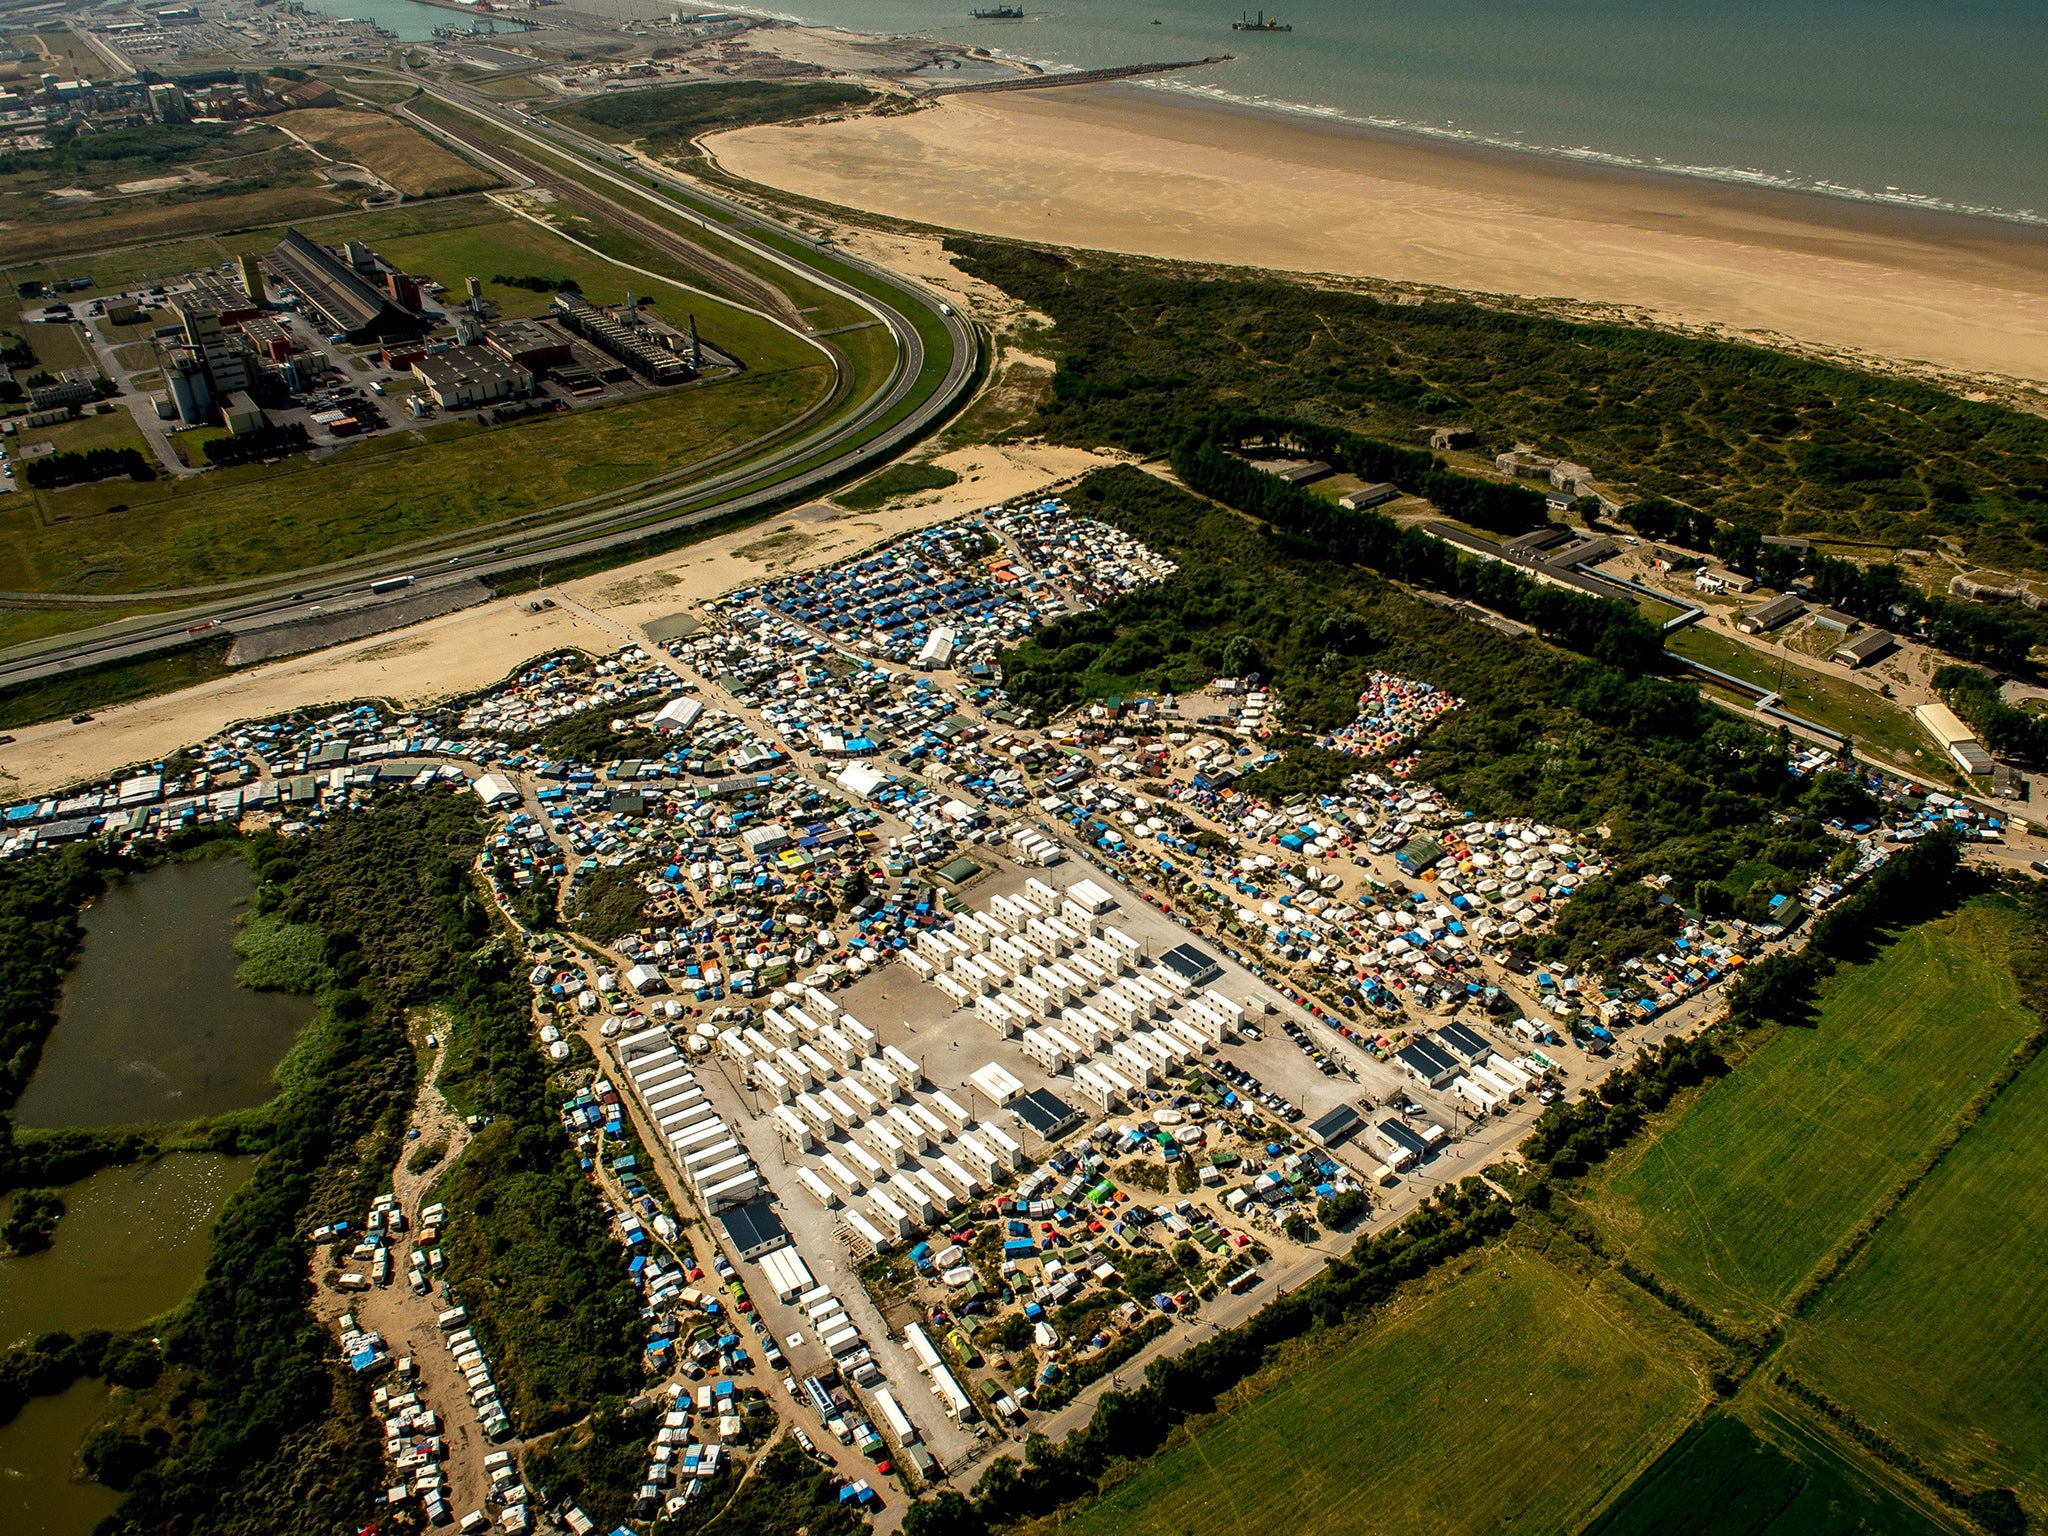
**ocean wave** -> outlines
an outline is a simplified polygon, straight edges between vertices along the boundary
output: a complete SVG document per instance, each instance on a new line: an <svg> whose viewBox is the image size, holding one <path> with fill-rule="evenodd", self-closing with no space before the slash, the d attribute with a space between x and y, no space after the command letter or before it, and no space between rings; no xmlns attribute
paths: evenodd
<svg viewBox="0 0 2048 1536"><path fill-rule="evenodd" d="M1226 90L1210 84L1161 76L1131 82L1147 89L1206 100L1222 105L1358 126L1479 147L1506 150L1621 169L1660 173L1767 189L1814 194L1879 205L1992 219L2048 229L2048 216L2034 210L1974 204L1894 187L1872 190L1826 179L1745 167L1703 165L1632 155L1585 146L1545 145L1509 135L1498 135Z"/></svg>

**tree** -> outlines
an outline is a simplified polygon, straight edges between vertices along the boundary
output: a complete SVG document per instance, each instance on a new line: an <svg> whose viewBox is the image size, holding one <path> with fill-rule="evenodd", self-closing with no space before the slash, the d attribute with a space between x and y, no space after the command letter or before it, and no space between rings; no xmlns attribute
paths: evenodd
<svg viewBox="0 0 2048 1536"><path fill-rule="evenodd" d="M988 1529L987 1521L964 1496L951 1489L941 1489L937 1493L913 1502L905 1511L901 1528L905 1536L982 1536Z"/></svg>

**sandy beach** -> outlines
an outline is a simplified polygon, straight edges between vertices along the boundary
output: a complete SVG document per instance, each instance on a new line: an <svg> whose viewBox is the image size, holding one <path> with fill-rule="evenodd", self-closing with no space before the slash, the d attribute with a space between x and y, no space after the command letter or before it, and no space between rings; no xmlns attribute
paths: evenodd
<svg viewBox="0 0 2048 1536"><path fill-rule="evenodd" d="M58 722L20 729L0 753L0 797L11 802L100 778L130 764L159 761L237 721L261 720L298 708L374 698L411 708L488 686L529 660L569 647L604 654L645 639L645 627L765 575L829 564L894 536L1074 478L1110 460L1081 450L1033 446L964 448L933 460L961 476L957 484L875 512L849 512L825 502L647 560L531 594L501 599L408 628L253 668L167 695L103 709L85 726ZM534 611L539 596L554 599L554 607Z"/></svg>
<svg viewBox="0 0 2048 1536"><path fill-rule="evenodd" d="M1318 273L1548 299L1949 372L2048 384L2048 233L2023 226L1446 144L1332 123L1195 103L1135 86L1095 86L951 98L916 114L739 130L708 141L721 166L739 177L843 206L957 230L1199 262Z"/></svg>

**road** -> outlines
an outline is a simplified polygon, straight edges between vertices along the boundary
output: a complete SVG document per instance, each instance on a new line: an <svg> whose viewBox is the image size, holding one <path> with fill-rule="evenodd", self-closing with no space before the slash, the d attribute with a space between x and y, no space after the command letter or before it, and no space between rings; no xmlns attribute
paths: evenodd
<svg viewBox="0 0 2048 1536"><path fill-rule="evenodd" d="M949 417L976 380L980 341L971 326L946 303L908 279L836 251L828 259L888 291L885 299L739 228L719 225L717 238L858 308L889 329L899 348L896 368L886 384L836 420L801 421L760 454L743 448L741 462L713 463L717 472L619 504L578 512L579 503L440 541L404 546L328 566L203 588L80 598L43 594L0 594L49 606L87 606L192 599L176 611L19 647L0 659L0 687L144 656L186 644L197 627L276 622L346 602L373 601L372 580L410 576L414 586L390 595L400 598L454 582L503 577L548 564L569 565L653 538L767 508L816 491L893 457ZM579 164L575 178L466 129L514 178L531 175L555 188L574 187L577 206L657 235L664 251L694 250L696 272L731 265L665 225L618 203L607 187L709 228L705 208L810 250L811 242L765 217L643 168L633 179L599 165ZM524 129L503 106L452 87L433 85L427 94L488 122L498 135L534 152L561 156L564 147ZM908 312L919 310L942 327L950 352L937 383L924 382L927 342ZM746 294L764 302L780 324L790 308L787 296L751 273ZM810 335L842 375L834 397L842 401L851 384L835 347ZM414 122L440 133L443 126L415 115Z"/></svg>

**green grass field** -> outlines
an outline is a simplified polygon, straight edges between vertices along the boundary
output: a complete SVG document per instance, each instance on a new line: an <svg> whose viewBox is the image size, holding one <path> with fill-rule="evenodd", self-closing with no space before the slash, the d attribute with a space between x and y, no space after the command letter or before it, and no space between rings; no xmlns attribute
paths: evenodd
<svg viewBox="0 0 2048 1536"><path fill-rule="evenodd" d="M1828 985L1815 1029L1785 1029L1702 1094L1666 1131L1643 1139L1588 1180L1584 1201L1605 1239L1715 1311L1751 1321L1771 1314L1887 1191L1896 1187L1980 1088L1993 1077L2033 1026L2003 960L2013 919L1989 904L1973 903L1950 917L1907 932L1872 964L1845 969Z"/></svg>
<svg viewBox="0 0 2048 1536"><path fill-rule="evenodd" d="M1924 733L1902 706L1894 705L1872 690L1840 676L1819 671L1788 655L1781 672L1777 658L1695 624L1667 638L1667 649L1762 687L1781 689L1785 709L1853 737L1858 746L1923 776L1943 773L1943 764Z"/></svg>
<svg viewBox="0 0 2048 1536"><path fill-rule="evenodd" d="M35 504L47 493L19 494L0 507L0 588L64 592L135 592L301 568L536 511L680 469L751 440L796 415L826 390L830 377L821 362L817 367L753 374L704 388L672 391L596 410L567 413L427 440L406 432L371 440L317 464L295 459L293 467L257 466L156 483L104 482L49 496L64 518L49 522Z"/></svg>
<svg viewBox="0 0 2048 1536"><path fill-rule="evenodd" d="M1949 1528L1852 1467L1834 1448L1781 1408L1752 1408L1755 1424L1726 1410L1711 1410L1584 1531L1584 1536L1916 1536Z"/></svg>
<svg viewBox="0 0 2048 1536"><path fill-rule="evenodd" d="M2048 1060L2039 1057L2011 1084L1886 1223L1854 1265L1831 1285L1796 1332L1786 1355L1791 1369L1855 1412L1866 1424L1967 1483L2013 1486L2038 1522L2048 1518L2048 1319L2041 1295L2048 1251Z"/></svg>
<svg viewBox="0 0 2048 1536"><path fill-rule="evenodd" d="M1691 1372L1626 1326L1578 1282L1539 1259L1498 1248L1467 1275L1148 1461L1130 1478L1062 1526L1078 1536L1314 1536L1572 1530L1619 1485L1637 1474L1698 1410L1702 1394Z"/></svg>

